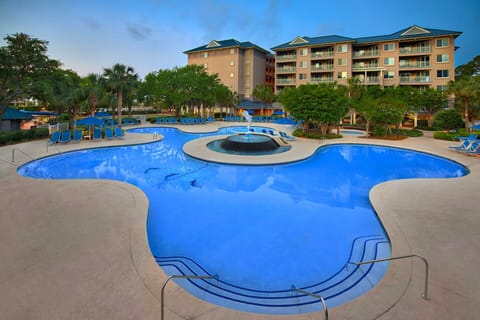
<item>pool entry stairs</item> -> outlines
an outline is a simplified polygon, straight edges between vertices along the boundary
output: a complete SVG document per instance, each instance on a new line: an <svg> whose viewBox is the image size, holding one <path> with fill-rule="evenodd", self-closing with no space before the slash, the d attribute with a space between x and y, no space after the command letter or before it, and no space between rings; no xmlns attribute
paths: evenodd
<svg viewBox="0 0 480 320"><path fill-rule="evenodd" d="M233 284L223 280L221 275L213 274L204 269L194 261L185 257L155 257L158 264L170 275L206 275L213 276L213 279L177 280L182 282L182 287L199 298L209 302L229 308L249 312L271 314L297 314L322 310L322 304L320 300L309 295L298 292L295 287L323 297L329 309L356 298L372 288L383 276L388 266L388 262L357 266L355 262L371 260L390 257L390 246L388 240L381 236L372 235L356 238L353 242L349 258L344 267L329 278L305 287L300 287L293 283L288 287L282 290L270 291L257 290L253 288L246 288L239 284Z"/></svg>

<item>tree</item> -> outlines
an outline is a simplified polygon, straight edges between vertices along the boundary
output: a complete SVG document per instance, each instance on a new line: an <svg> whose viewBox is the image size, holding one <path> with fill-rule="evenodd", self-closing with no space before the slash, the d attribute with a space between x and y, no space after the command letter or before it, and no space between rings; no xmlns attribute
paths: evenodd
<svg viewBox="0 0 480 320"><path fill-rule="evenodd" d="M17 99L22 98L31 98L33 93L44 92L35 87L41 79L46 77L59 68L60 64L57 60L52 60L46 55L48 42L34 38L24 33L19 33L12 35L7 35L4 39L8 42L6 46L0 48L0 118L8 105Z"/></svg>
<svg viewBox="0 0 480 320"><path fill-rule="evenodd" d="M297 119L303 121L305 131L310 129L310 126L316 128L320 127L321 133L325 135L330 132L331 127L337 125L341 119L348 111L348 101L344 94L333 84L318 84L314 85L309 84L282 91L279 97L280 101L291 115Z"/></svg>
<svg viewBox="0 0 480 320"><path fill-rule="evenodd" d="M480 107L480 74L469 78L465 77L455 81L450 81L448 85L448 92L455 96L455 102L464 114L465 120L465 128L467 132L469 129L469 123L473 122L478 114Z"/></svg>
<svg viewBox="0 0 480 320"><path fill-rule="evenodd" d="M447 100L445 92L431 88L429 88L422 90L414 90L414 110L417 111L426 113L428 116L427 121L430 128L433 124L433 117L435 113L445 108Z"/></svg>
<svg viewBox="0 0 480 320"><path fill-rule="evenodd" d="M458 129L464 125L461 114L455 110L445 110L447 111L442 111L438 112L435 116L434 122L436 127L449 131L454 129Z"/></svg>
<svg viewBox="0 0 480 320"><path fill-rule="evenodd" d="M123 102L123 95L134 88L138 80L138 75L134 73L134 69L121 64L115 64L112 68L108 68L104 69L104 74L105 82L106 86L111 92L116 93L117 103L118 125L121 126L121 118Z"/></svg>
<svg viewBox="0 0 480 320"><path fill-rule="evenodd" d="M273 102L275 98L275 94L273 93L272 88L268 86L265 84L260 84L256 85L253 91L253 96L258 99L262 103L261 110L261 115L265 114L264 113L264 103L267 103L267 105Z"/></svg>
<svg viewBox="0 0 480 320"><path fill-rule="evenodd" d="M89 74L82 79L82 86L84 89L88 98L89 113L92 117L94 115L105 92L102 86L102 79L100 75L91 73L93 74Z"/></svg>

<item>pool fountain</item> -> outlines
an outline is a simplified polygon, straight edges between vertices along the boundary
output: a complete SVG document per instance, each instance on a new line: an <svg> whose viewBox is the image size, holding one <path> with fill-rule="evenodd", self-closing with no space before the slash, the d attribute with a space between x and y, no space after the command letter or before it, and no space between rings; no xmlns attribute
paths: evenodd
<svg viewBox="0 0 480 320"><path fill-rule="evenodd" d="M251 127L252 118L247 111L243 111L242 115L248 121L247 132L236 133L228 136L222 139L212 141L207 144L207 147L211 150L222 153L241 155L262 155L279 153L284 152L289 150L291 146L280 138L280 137L265 133L256 133Z"/></svg>

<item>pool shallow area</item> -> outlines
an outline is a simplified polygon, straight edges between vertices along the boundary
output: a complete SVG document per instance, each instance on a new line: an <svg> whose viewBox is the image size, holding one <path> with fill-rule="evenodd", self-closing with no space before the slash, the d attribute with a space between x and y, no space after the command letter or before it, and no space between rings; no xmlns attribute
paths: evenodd
<svg viewBox="0 0 480 320"><path fill-rule="evenodd" d="M180 281L180 285L199 298L227 307L252 312L290 314L321 310L321 304L315 299L292 292L292 286L320 294L325 298L329 307L345 303L371 289L382 277L389 265L385 263L357 267L352 262L391 256L388 238L369 203L368 192L376 184L393 179L458 177L467 174L466 169L454 162L424 153L392 148L363 145L333 145L320 148L311 159L289 164L262 166L221 165L193 159L181 152L183 143L202 136L215 134L186 134L172 128L151 128L165 137L163 141L143 145L96 149L67 153L32 162L20 168L19 173L26 176L51 179L76 178L114 179L131 183L141 188L149 198L150 206L147 226L150 248L159 265L169 274L195 274L216 276L213 280Z"/></svg>

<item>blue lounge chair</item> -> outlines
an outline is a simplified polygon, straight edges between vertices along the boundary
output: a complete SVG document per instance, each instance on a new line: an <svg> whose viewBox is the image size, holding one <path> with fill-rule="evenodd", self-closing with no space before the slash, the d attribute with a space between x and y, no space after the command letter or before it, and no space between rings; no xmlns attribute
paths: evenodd
<svg viewBox="0 0 480 320"><path fill-rule="evenodd" d="M60 131L55 131L57 132L53 132L50 138L47 142L47 144L54 144L59 142L60 141L60 137L61 135Z"/></svg>
<svg viewBox="0 0 480 320"><path fill-rule="evenodd" d="M467 150L467 148L471 145L472 141L468 140L461 140L463 141L459 144L461 145L453 145L449 146L449 149L457 151L463 151Z"/></svg>
<svg viewBox="0 0 480 320"><path fill-rule="evenodd" d="M282 131L279 131L280 136L285 139L289 141L294 141L295 139L295 137L291 136L286 133Z"/></svg>
<svg viewBox="0 0 480 320"><path fill-rule="evenodd" d="M69 131L64 131L61 133L60 142L61 143L69 143L71 140L71 132Z"/></svg>
<svg viewBox="0 0 480 320"><path fill-rule="evenodd" d="M118 127L115 127L114 131L115 135L115 137L119 139L123 139L124 138L124 134L122 128Z"/></svg>
<svg viewBox="0 0 480 320"><path fill-rule="evenodd" d="M470 145L463 150L460 150L460 153L461 152L468 155L475 155L480 153L480 140L474 140L469 144Z"/></svg>
<svg viewBox="0 0 480 320"><path fill-rule="evenodd" d="M93 140L101 140L102 138L102 133L101 129L94 129L93 136Z"/></svg>
<svg viewBox="0 0 480 320"><path fill-rule="evenodd" d="M106 128L105 131L105 138L108 139L114 139L113 130L112 128Z"/></svg>
<svg viewBox="0 0 480 320"><path fill-rule="evenodd" d="M80 142L82 139L82 131L77 129L78 130L74 130L73 135L72 142Z"/></svg>

